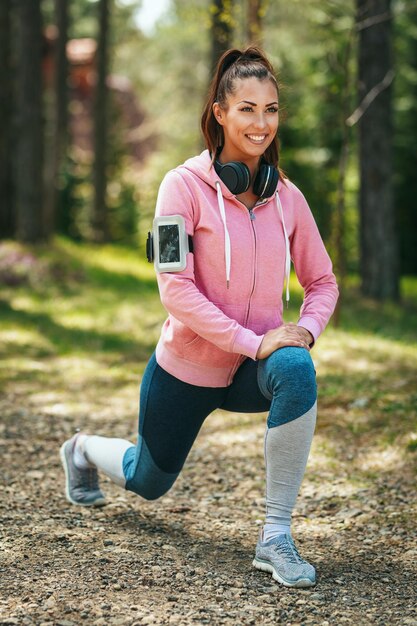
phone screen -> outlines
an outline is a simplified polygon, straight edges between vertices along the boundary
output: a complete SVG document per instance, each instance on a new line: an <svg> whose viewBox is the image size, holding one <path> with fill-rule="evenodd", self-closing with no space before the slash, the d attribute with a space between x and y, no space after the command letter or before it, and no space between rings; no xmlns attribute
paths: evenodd
<svg viewBox="0 0 417 626"><path fill-rule="evenodd" d="M159 225L159 259L160 263L171 263L180 261L180 252L179 229L177 224L172 225Z"/></svg>

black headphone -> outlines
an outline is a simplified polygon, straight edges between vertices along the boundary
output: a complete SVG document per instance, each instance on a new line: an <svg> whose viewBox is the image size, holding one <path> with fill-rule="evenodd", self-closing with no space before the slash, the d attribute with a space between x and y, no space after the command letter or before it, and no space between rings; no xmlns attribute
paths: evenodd
<svg viewBox="0 0 417 626"><path fill-rule="evenodd" d="M241 162L233 161L223 164L216 159L214 165L215 170L219 177L222 181L235 196L248 190L251 182L250 170L246 164ZM273 166L262 160L257 174L253 183L253 191L256 196L263 198L272 196L275 192L277 187L279 176L277 169Z"/></svg>

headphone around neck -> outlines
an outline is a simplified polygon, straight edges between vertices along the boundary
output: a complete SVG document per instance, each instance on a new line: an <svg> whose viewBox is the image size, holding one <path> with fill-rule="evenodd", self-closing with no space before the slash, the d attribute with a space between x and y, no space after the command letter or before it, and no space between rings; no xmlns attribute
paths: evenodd
<svg viewBox="0 0 417 626"><path fill-rule="evenodd" d="M236 195L243 193L248 190L251 182L250 170L246 164L241 162L233 161L223 164L216 158L214 165L215 170L219 177L232 193ZM253 193L261 198L270 197L275 193L279 178L278 170L273 166L262 160L253 183Z"/></svg>

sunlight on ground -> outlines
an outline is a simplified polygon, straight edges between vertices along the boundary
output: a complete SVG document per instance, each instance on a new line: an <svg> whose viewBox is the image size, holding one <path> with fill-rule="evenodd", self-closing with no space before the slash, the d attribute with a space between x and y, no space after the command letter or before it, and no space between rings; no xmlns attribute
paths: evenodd
<svg viewBox="0 0 417 626"><path fill-rule="evenodd" d="M153 264L145 262L146 257L143 249L135 251L128 249L120 248L105 245L98 247L86 244L79 246L69 241L62 240L61 244L66 252L89 266L105 269L112 273L124 275L131 275L137 278L151 281L155 280L155 274Z"/></svg>
<svg viewBox="0 0 417 626"><path fill-rule="evenodd" d="M403 465L405 460L403 451L396 447L391 446L383 450L371 449L361 453L360 458L357 463L362 471L367 472L367 471L378 472L388 472L391 470L396 470Z"/></svg>
<svg viewBox="0 0 417 626"><path fill-rule="evenodd" d="M4 352L7 352L15 347L28 347L32 348L35 347L42 350L50 350L52 347L52 343L38 331L34 329L27 329L14 327L13 329L7 329L4 325L0 335L3 346Z"/></svg>

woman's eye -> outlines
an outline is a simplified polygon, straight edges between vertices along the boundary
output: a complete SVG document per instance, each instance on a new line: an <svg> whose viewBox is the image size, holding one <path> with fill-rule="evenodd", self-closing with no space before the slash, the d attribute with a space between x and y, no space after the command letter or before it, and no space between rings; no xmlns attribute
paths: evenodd
<svg viewBox="0 0 417 626"><path fill-rule="evenodd" d="M245 112L249 112L247 111L251 112L253 110L252 107L248 106L244 107L240 110L242 111Z"/></svg>
<svg viewBox="0 0 417 626"><path fill-rule="evenodd" d="M270 107L266 110L271 113L276 113L278 112L278 108L276 107Z"/></svg>

